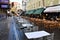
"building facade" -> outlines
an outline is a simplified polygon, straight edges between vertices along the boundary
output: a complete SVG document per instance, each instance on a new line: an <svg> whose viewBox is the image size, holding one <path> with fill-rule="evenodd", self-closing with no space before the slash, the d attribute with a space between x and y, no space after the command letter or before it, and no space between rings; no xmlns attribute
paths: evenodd
<svg viewBox="0 0 60 40"><path fill-rule="evenodd" d="M12 11L16 13L18 9L19 11L20 7L20 3L16 2L12 2L11 5L11 10L9 11Z"/></svg>
<svg viewBox="0 0 60 40"><path fill-rule="evenodd" d="M39 8L44 6L43 3L43 1L41 0L29 0L29 2L27 2L26 9L29 10Z"/></svg>
<svg viewBox="0 0 60 40"><path fill-rule="evenodd" d="M60 0L44 0L44 2L45 8L47 6L51 6L60 4Z"/></svg>
<svg viewBox="0 0 60 40"><path fill-rule="evenodd" d="M40 8L50 6L56 5L60 4L60 0L29 0L29 1L28 3L27 1L26 10L30 10Z"/></svg>

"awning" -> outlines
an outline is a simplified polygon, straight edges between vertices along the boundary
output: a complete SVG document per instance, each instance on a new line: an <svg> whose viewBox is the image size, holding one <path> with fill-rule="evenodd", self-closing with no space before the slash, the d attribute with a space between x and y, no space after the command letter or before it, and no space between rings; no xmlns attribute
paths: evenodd
<svg viewBox="0 0 60 40"><path fill-rule="evenodd" d="M44 8L37 8L39 9L35 9L27 11L26 14L41 14L44 10Z"/></svg>
<svg viewBox="0 0 60 40"><path fill-rule="evenodd" d="M33 14L35 11L36 10L30 10L30 14Z"/></svg>
<svg viewBox="0 0 60 40"><path fill-rule="evenodd" d="M36 11L32 14L41 14L44 10L44 8L38 8L40 9L36 9Z"/></svg>
<svg viewBox="0 0 60 40"><path fill-rule="evenodd" d="M26 11L26 14L29 14L29 11Z"/></svg>
<svg viewBox="0 0 60 40"><path fill-rule="evenodd" d="M30 10L25 13L27 14L33 14L35 10Z"/></svg>
<svg viewBox="0 0 60 40"><path fill-rule="evenodd" d="M55 7L50 7L46 8L46 11L45 9L44 13L47 12L60 12L60 6L53 6Z"/></svg>

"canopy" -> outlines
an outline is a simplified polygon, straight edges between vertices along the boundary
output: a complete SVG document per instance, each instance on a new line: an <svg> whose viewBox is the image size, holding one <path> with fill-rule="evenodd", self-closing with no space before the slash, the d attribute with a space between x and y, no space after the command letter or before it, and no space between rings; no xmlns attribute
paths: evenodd
<svg viewBox="0 0 60 40"><path fill-rule="evenodd" d="M60 12L60 5L58 6L51 7L45 8L47 9L43 12Z"/></svg>
<svg viewBox="0 0 60 40"><path fill-rule="evenodd" d="M28 10L30 11L26 11L26 14L33 14L35 10Z"/></svg>
<svg viewBox="0 0 60 40"><path fill-rule="evenodd" d="M35 10L30 10L30 13L28 14L33 14Z"/></svg>
<svg viewBox="0 0 60 40"><path fill-rule="evenodd" d="M44 10L44 8L37 8L39 9L35 9L27 11L26 14L41 14Z"/></svg>
<svg viewBox="0 0 60 40"><path fill-rule="evenodd" d="M26 14L29 14L29 11L26 11Z"/></svg>
<svg viewBox="0 0 60 40"><path fill-rule="evenodd" d="M33 13L36 14L41 14L44 10L44 8L39 8Z"/></svg>

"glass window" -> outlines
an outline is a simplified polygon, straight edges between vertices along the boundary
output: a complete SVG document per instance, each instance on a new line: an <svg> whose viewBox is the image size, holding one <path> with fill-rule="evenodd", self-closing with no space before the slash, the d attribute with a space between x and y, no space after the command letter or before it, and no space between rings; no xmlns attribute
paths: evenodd
<svg viewBox="0 0 60 40"><path fill-rule="evenodd" d="M39 2L39 7L40 5L40 0Z"/></svg>

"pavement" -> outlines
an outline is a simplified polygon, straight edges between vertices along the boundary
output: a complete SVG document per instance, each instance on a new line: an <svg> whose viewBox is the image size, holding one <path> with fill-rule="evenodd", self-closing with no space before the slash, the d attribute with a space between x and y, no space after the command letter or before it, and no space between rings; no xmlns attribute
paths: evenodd
<svg viewBox="0 0 60 40"><path fill-rule="evenodd" d="M54 34L54 40L60 40L60 30L55 30L54 32L55 36Z"/></svg>
<svg viewBox="0 0 60 40"><path fill-rule="evenodd" d="M0 21L0 40L18 40L17 33L15 26L15 23L12 17L8 17L8 18Z"/></svg>
<svg viewBox="0 0 60 40"><path fill-rule="evenodd" d="M13 18L14 17L8 17L8 18L0 21L0 40L24 40L23 36L24 37L23 31L22 33L22 29L21 31L15 28L17 27L17 26Z"/></svg>
<svg viewBox="0 0 60 40"><path fill-rule="evenodd" d="M8 36L9 32L7 19L3 19L5 20L0 20L0 40L8 40Z"/></svg>

